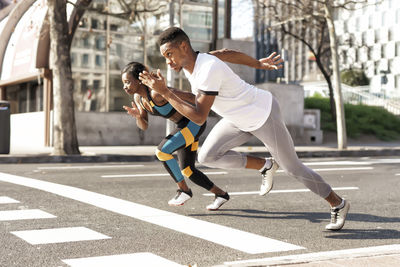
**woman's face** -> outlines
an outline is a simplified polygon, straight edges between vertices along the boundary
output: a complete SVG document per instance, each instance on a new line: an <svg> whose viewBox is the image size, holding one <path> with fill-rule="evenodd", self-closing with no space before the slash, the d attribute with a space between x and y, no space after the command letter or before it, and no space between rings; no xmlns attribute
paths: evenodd
<svg viewBox="0 0 400 267"><path fill-rule="evenodd" d="M133 76L127 73L123 73L122 76L123 88L125 92L129 95L132 95L137 92L138 89L140 84L139 80L136 79L132 77Z"/></svg>

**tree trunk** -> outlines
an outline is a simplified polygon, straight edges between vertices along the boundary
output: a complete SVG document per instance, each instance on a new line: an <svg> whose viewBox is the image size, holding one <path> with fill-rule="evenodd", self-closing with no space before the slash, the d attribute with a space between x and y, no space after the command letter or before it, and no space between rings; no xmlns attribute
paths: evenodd
<svg viewBox="0 0 400 267"><path fill-rule="evenodd" d="M77 137L75 121L73 93L73 84L71 68L71 63L69 51L68 30L68 26L66 14L66 0L48 0L50 25L50 67L53 73L53 86L54 108L54 136L53 140L54 144L53 155L61 155L80 154Z"/></svg>
<svg viewBox="0 0 400 267"><path fill-rule="evenodd" d="M316 63L318 67L323 75L328 85L329 92L330 106L332 118L333 121L336 121L336 109L334 97L333 88L331 79L329 75L325 69L320 59L320 56L315 56L316 58Z"/></svg>
<svg viewBox="0 0 400 267"><path fill-rule="evenodd" d="M341 85L339 71L339 67L338 52L336 36L331 7L329 1L331 0L325 0L324 8L329 32L332 60L333 80L333 84L335 95L336 116L337 132L338 149L343 149L347 148L347 140L345 120L344 108L341 90Z"/></svg>

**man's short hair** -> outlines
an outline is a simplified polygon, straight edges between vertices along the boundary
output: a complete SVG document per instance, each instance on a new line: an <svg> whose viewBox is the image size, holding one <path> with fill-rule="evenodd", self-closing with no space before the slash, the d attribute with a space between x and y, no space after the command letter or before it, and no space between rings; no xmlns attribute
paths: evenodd
<svg viewBox="0 0 400 267"><path fill-rule="evenodd" d="M170 27L162 32L158 38L158 40L157 42L159 46L169 42L172 43L179 43L179 44L184 41L188 43L190 46L190 40L186 33L181 29L177 27Z"/></svg>

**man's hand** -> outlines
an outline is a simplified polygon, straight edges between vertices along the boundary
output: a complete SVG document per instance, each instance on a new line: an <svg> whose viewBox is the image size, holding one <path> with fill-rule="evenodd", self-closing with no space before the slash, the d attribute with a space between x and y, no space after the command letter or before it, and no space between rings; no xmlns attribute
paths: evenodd
<svg viewBox="0 0 400 267"><path fill-rule="evenodd" d="M276 55L276 52L273 52L271 55L266 58L263 58L259 59L260 65L259 69L273 70L277 70L283 68L283 65L280 63L283 63L283 60L280 55Z"/></svg>
<svg viewBox="0 0 400 267"><path fill-rule="evenodd" d="M123 107L127 112L130 115L135 118L139 118L140 116L140 112L134 101L131 102L132 107L124 106Z"/></svg>
<svg viewBox="0 0 400 267"><path fill-rule="evenodd" d="M157 73L144 71L139 74L139 79L142 83L150 88L155 91L163 95L168 91L168 87L167 87L165 79L162 75L160 70L158 68Z"/></svg>

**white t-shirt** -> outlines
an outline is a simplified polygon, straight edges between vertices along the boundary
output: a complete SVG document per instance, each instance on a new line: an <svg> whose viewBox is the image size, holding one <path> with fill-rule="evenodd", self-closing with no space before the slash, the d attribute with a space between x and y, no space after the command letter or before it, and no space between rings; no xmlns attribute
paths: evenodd
<svg viewBox="0 0 400 267"><path fill-rule="evenodd" d="M187 70L183 70L190 83L193 94L197 95L198 93L210 95L217 95L211 109L219 115L231 122L242 131L252 131L261 127L267 120L271 111L272 100L272 96L270 92L258 88L245 82L231 70L229 66L214 56L207 54L199 53L196 60L192 75Z"/></svg>

